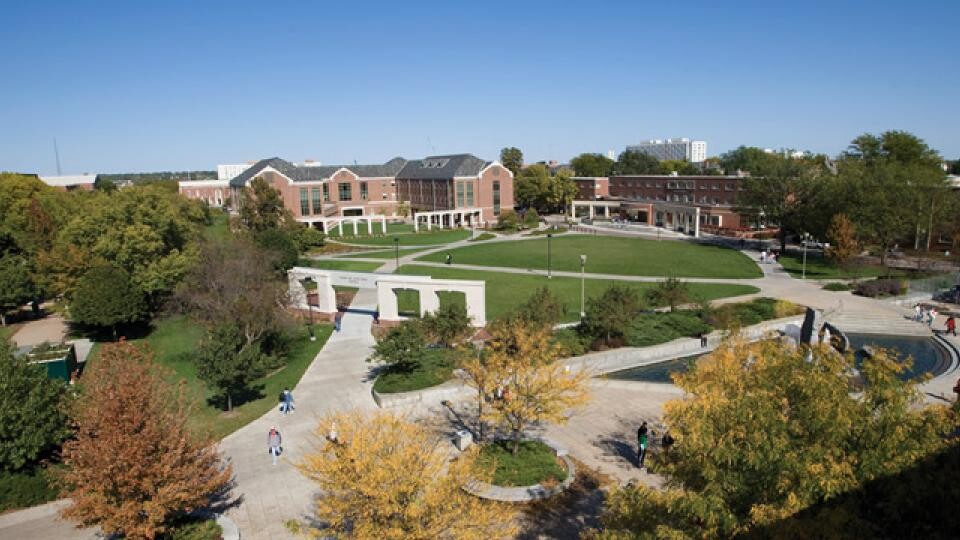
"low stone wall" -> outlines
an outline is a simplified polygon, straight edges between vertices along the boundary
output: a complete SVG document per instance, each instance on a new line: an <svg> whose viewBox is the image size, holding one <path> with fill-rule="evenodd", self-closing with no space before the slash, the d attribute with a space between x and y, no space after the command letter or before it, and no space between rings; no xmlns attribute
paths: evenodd
<svg viewBox="0 0 960 540"><path fill-rule="evenodd" d="M380 393L374 390L371 390L373 398L379 407L384 408L389 408L413 404L424 401L437 401L456 397L461 394L469 392L471 389L462 383L461 379L455 378L439 385L415 391L392 393Z"/></svg>
<svg viewBox="0 0 960 540"><path fill-rule="evenodd" d="M723 341L724 333L720 331L715 331L707 336L707 347L701 347L699 338L681 338L665 343L648 347L624 347L601 352L589 353L582 356L569 358L563 361L572 368L586 368L598 375L682 357L711 352ZM740 334L751 342L764 338L772 332L782 331L789 324L800 325L803 321L803 315L767 321L742 329Z"/></svg>
<svg viewBox="0 0 960 540"><path fill-rule="evenodd" d="M473 495L485 499L506 502L526 502L545 499L561 493L570 487L575 480L577 471L575 464L566 451L551 441L539 437L539 440L553 449L559 459L563 461L567 469L567 477L555 486L547 487L539 483L531 486L515 486L511 487L499 486L473 479L463 486L464 490Z"/></svg>

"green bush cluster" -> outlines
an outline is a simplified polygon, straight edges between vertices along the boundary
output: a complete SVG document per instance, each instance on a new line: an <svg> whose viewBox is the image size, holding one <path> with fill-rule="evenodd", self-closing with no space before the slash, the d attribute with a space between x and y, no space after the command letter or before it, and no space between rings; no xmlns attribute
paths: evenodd
<svg viewBox="0 0 960 540"><path fill-rule="evenodd" d="M160 536L160 540L220 540L223 536L223 529L212 519L206 519L186 518L181 523L177 524L173 530Z"/></svg>
<svg viewBox="0 0 960 540"><path fill-rule="evenodd" d="M833 291L847 291L852 288L850 284L842 282L831 282L826 284L822 287L824 290Z"/></svg>
<svg viewBox="0 0 960 540"><path fill-rule="evenodd" d="M585 354L589 349L589 340L583 336L574 328L563 328L554 331L552 335L554 343L561 346L566 356L579 356Z"/></svg>
<svg viewBox="0 0 960 540"><path fill-rule="evenodd" d="M32 506L44 503L55 499L58 494L58 490L51 480L46 469L38 468L14 473L0 473L0 512L12 509Z"/></svg>
<svg viewBox="0 0 960 540"><path fill-rule="evenodd" d="M855 294L868 297L896 296L907 293L907 281L899 279L877 279L858 283L854 291Z"/></svg>
<svg viewBox="0 0 960 540"><path fill-rule="evenodd" d="M667 342L682 337L692 337L712 331L712 327L701 319L699 312L694 311L677 311L666 313L644 313L635 318L625 335L625 341L627 346L641 347L654 345Z"/></svg>

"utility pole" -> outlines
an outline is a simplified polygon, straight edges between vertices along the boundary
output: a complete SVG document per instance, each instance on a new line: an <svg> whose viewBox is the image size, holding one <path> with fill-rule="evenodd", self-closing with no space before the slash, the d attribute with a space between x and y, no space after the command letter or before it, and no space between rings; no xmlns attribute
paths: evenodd
<svg viewBox="0 0 960 540"><path fill-rule="evenodd" d="M55 154L57 173L58 176L63 174L62 173L60 159L58 149L57 141L54 136L53 141Z"/></svg>

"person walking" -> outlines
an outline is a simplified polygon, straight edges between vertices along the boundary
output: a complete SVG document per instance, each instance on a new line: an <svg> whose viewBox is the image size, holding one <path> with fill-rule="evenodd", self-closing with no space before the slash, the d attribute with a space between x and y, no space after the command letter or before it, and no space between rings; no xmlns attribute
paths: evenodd
<svg viewBox="0 0 960 540"><path fill-rule="evenodd" d="M648 440L648 431L647 422L643 421L637 432L638 440L638 451L637 455L638 467L642 469L644 468L644 462Z"/></svg>
<svg viewBox="0 0 960 540"><path fill-rule="evenodd" d="M336 332L340 332L341 328L342 314L343 313L338 310L335 314L335 318L334 322L335 330Z"/></svg>
<svg viewBox="0 0 960 540"><path fill-rule="evenodd" d="M957 336L956 329L956 323L954 315L950 314L946 321L946 334L952 334L953 336Z"/></svg>
<svg viewBox="0 0 960 540"><path fill-rule="evenodd" d="M932 328L937 316L937 312L935 307L931 307L928 313L928 326Z"/></svg>
<svg viewBox="0 0 960 540"><path fill-rule="evenodd" d="M285 416L294 409L294 399L291 391L286 387L281 394L282 398L282 411Z"/></svg>
<svg viewBox="0 0 960 540"><path fill-rule="evenodd" d="M277 466L278 458L282 452L282 437L277 427L272 425L268 433L268 451L272 458L272 464Z"/></svg>
<svg viewBox="0 0 960 540"><path fill-rule="evenodd" d="M914 310L915 314L914 319L917 322L922 322L923 318L923 310L919 303L915 305Z"/></svg>

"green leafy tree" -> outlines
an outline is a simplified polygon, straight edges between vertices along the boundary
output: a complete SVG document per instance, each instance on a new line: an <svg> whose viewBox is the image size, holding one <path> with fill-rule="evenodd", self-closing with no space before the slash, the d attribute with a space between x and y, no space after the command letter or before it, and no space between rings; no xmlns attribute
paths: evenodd
<svg viewBox="0 0 960 540"><path fill-rule="evenodd" d="M665 160L660 162L661 169L664 174L675 173L679 175L697 175L701 174L700 168L696 165L685 160Z"/></svg>
<svg viewBox="0 0 960 540"><path fill-rule="evenodd" d="M657 158L646 153L634 151L625 151L618 156L618 159L613 168L613 174L618 175L660 174L662 171L659 160Z"/></svg>
<svg viewBox="0 0 960 540"><path fill-rule="evenodd" d="M565 306L561 300L545 286L538 289L523 303L517 308L517 316L534 326L551 327L557 324L562 320L566 310Z"/></svg>
<svg viewBox="0 0 960 540"><path fill-rule="evenodd" d="M80 280L70 305L70 314L73 321L83 324L112 329L113 338L117 338L117 325L139 321L147 315L146 306L142 293L131 281L129 276L124 270L109 266L98 266L89 270Z"/></svg>
<svg viewBox="0 0 960 540"><path fill-rule="evenodd" d="M243 228L255 234L270 229L280 229L295 221L290 211L285 208L281 194L260 176L252 180L248 187L244 189L241 197L239 211L239 222Z"/></svg>
<svg viewBox="0 0 960 540"><path fill-rule="evenodd" d="M509 170L516 176L523 166L523 155L521 149L514 147L504 147L500 153L500 163Z"/></svg>
<svg viewBox="0 0 960 540"><path fill-rule="evenodd" d="M521 170L514 179L514 187L515 197L518 205L522 207L529 207L541 209L546 208L550 185L550 170L546 165L537 163L529 166Z"/></svg>
<svg viewBox="0 0 960 540"><path fill-rule="evenodd" d="M616 338L621 339L643 306L640 297L634 289L615 284L609 286L600 296L589 299L586 306L585 317L580 326L581 332L594 339L602 339L608 346Z"/></svg>
<svg viewBox="0 0 960 540"><path fill-rule="evenodd" d="M824 346L809 350L771 340L753 344L736 341L726 342L716 352L699 360L693 369L674 378L687 397L666 403L664 418L676 442L669 459L657 459L657 470L667 478L667 489L662 491L638 485L615 489L608 501L601 538L730 538L756 533L763 538L762 530L815 505L861 487L866 482L900 473L945 447L948 441L942 436L956 427L956 417L944 405L925 405L916 382L900 378L905 366L884 351L878 351L859 368L865 382L855 389L849 376L855 367L854 359ZM847 514L814 511L799 529L783 537L830 537L852 519L876 519L877 508L858 500ZM876 537L861 528L864 537Z"/></svg>
<svg viewBox="0 0 960 540"><path fill-rule="evenodd" d="M12 255L0 256L0 324L6 326L6 312L16 308L34 297L34 287L26 260L22 257Z"/></svg>
<svg viewBox="0 0 960 540"><path fill-rule="evenodd" d="M427 335L420 321L414 320L408 320L393 328L381 339L379 339L374 347L374 354L367 360L384 363L399 370L410 371L421 363L426 353L427 341Z"/></svg>
<svg viewBox="0 0 960 540"><path fill-rule="evenodd" d="M534 229L538 228L540 222L540 218L539 214L535 208L529 208L524 212L523 219L523 225L525 228Z"/></svg>
<svg viewBox="0 0 960 540"><path fill-rule="evenodd" d="M664 280L659 281L655 287L647 291L646 296L648 302L655 305L668 305L670 311L673 312L676 306L691 301L691 293L688 283L674 277L670 277Z"/></svg>
<svg viewBox="0 0 960 540"><path fill-rule="evenodd" d="M555 212L569 207L571 202L576 198L579 193L579 189L573 180L568 170L561 170L554 176L550 180L546 201L548 210Z"/></svg>
<svg viewBox="0 0 960 540"><path fill-rule="evenodd" d="M775 162L782 158L782 155L768 152L760 148L754 147L741 146L725 153L720 156L720 167L728 174L734 174L739 171L749 173L754 176L763 176L773 167Z"/></svg>
<svg viewBox="0 0 960 540"><path fill-rule="evenodd" d="M247 391L250 383L264 374L268 368L277 364L276 359L264 354L258 341L248 346L238 326L227 321L213 329L200 345L195 358L197 376L210 387L219 391L224 398L225 409L231 412L235 397Z"/></svg>
<svg viewBox="0 0 960 540"><path fill-rule="evenodd" d="M583 153L573 158L570 163L574 170L576 176L593 177L604 177L608 176L613 172L615 161L601 154L591 153Z"/></svg>
<svg viewBox="0 0 960 540"><path fill-rule="evenodd" d="M253 237L256 244L260 247L274 254L273 262L276 270L284 272L296 265L299 259L300 249L294 231L289 231L282 229L271 228L254 233Z"/></svg>
<svg viewBox="0 0 960 540"><path fill-rule="evenodd" d="M845 214L840 213L833 216L827 235L830 245L826 253L829 258L836 264L840 266L846 265L850 261L859 254L860 247L856 236L856 232L853 224Z"/></svg>
<svg viewBox="0 0 960 540"><path fill-rule="evenodd" d="M459 341L469 337L473 330L470 319L463 304L450 302L440 306L435 312L426 314L421 320L421 326L426 335L445 347L450 347Z"/></svg>
<svg viewBox="0 0 960 540"><path fill-rule="evenodd" d="M46 454L55 449L69 435L68 422L64 411L65 387L62 381L48 378L44 367L40 365L31 365L22 357L16 357L10 343L0 338L0 471L12 472L34 465Z"/></svg>

